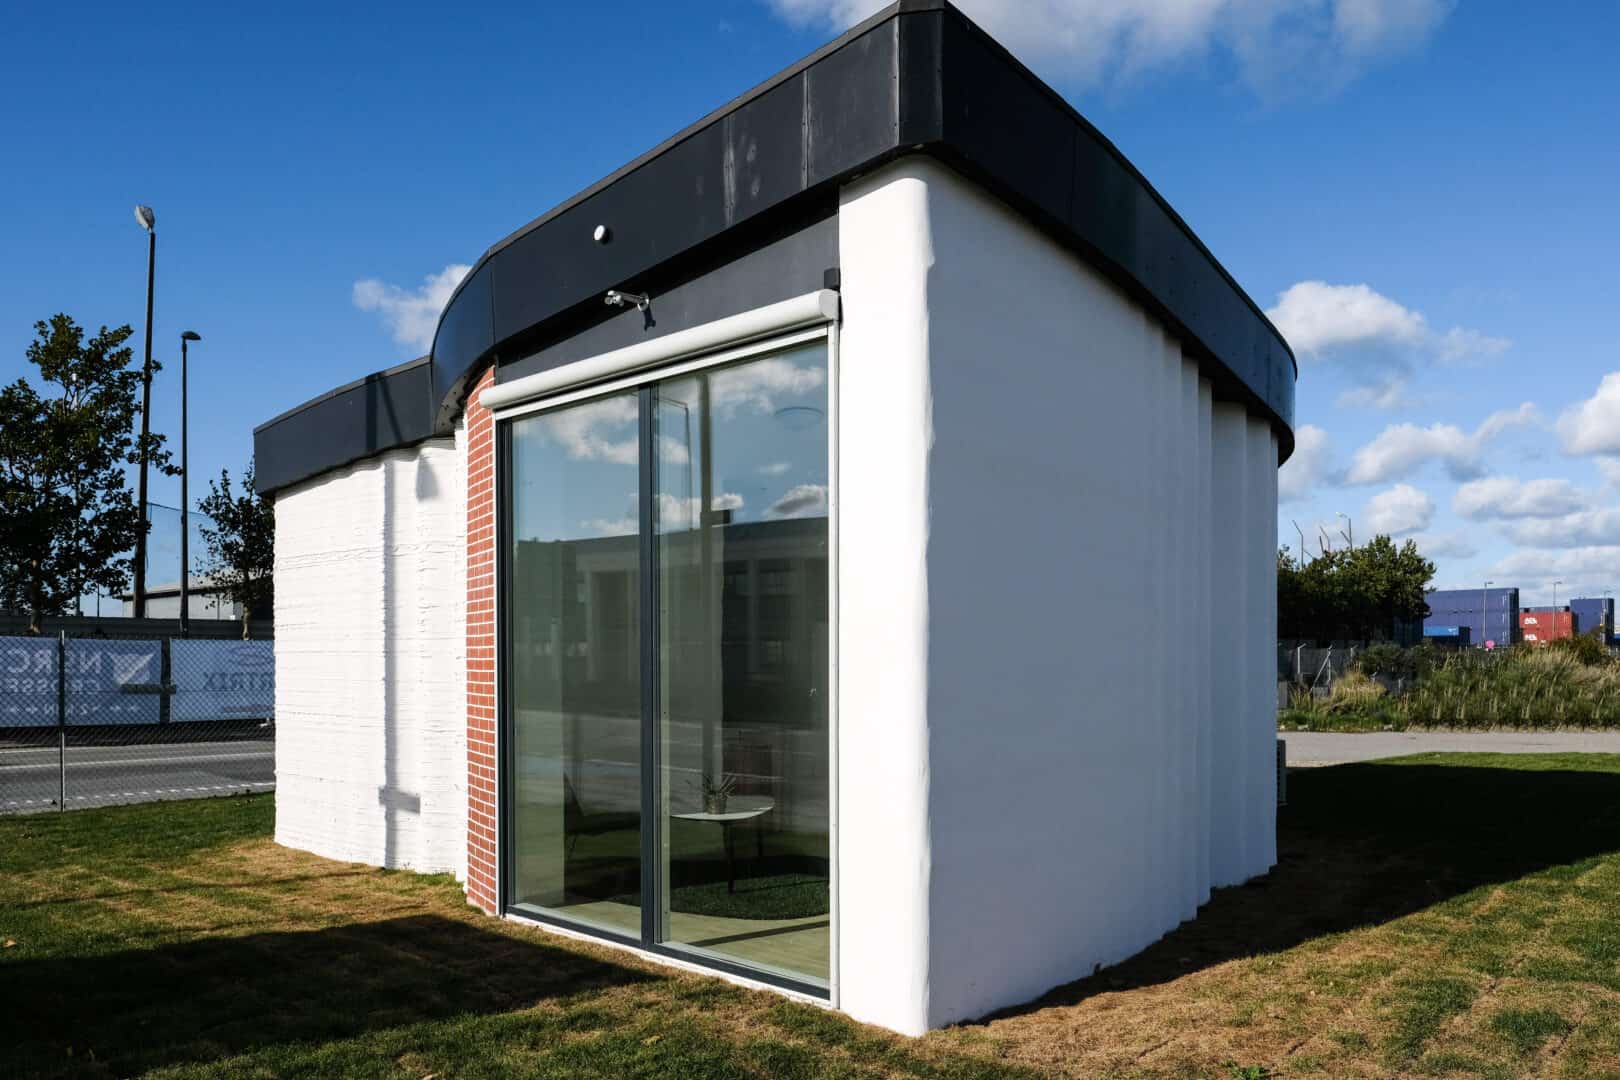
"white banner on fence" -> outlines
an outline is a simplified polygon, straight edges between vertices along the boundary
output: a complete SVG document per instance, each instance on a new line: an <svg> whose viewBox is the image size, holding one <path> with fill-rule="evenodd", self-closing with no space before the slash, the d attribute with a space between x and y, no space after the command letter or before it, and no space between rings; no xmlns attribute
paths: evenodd
<svg viewBox="0 0 1620 1080"><path fill-rule="evenodd" d="M171 719L178 722L235 719L265 719L274 715L274 664L273 641L171 640L171 681L175 688L171 706Z"/></svg>
<svg viewBox="0 0 1620 1080"><path fill-rule="evenodd" d="M54 639L31 637L0 637L0 727L56 726L59 688L57 670L58 642Z"/></svg>
<svg viewBox="0 0 1620 1080"><path fill-rule="evenodd" d="M68 638L65 644L66 716L68 725L155 724L160 721L162 704L162 641Z"/></svg>

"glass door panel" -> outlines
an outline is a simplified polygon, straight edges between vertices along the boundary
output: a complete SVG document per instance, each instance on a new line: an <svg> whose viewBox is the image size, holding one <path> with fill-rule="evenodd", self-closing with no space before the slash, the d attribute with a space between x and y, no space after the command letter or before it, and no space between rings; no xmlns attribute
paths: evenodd
<svg viewBox="0 0 1620 1080"><path fill-rule="evenodd" d="M508 667L505 684L508 696L508 902L635 938L641 938L642 683L639 399L632 391L526 417L509 424Z"/></svg>
<svg viewBox="0 0 1620 1080"><path fill-rule="evenodd" d="M829 670L827 346L822 341L757 358L659 382L653 389L656 460L655 515L659 610L660 941L770 974L825 987L830 958L828 674Z"/></svg>

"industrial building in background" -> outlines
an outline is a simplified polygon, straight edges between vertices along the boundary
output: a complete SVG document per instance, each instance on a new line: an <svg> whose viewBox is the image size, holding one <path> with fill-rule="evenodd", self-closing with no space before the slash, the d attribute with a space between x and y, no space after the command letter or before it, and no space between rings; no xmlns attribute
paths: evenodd
<svg viewBox="0 0 1620 1080"><path fill-rule="evenodd" d="M1429 614L1423 621L1423 634L1425 639L1462 645L1479 645L1491 648L1513 644L1518 640L1521 618L1519 589L1515 587L1499 588L1486 587L1479 589L1438 590L1428 594Z"/></svg>

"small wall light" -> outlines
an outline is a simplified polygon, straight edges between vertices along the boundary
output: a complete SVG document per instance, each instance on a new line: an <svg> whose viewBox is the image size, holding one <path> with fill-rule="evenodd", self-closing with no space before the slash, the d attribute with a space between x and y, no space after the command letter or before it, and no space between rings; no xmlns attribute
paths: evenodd
<svg viewBox="0 0 1620 1080"><path fill-rule="evenodd" d="M619 307L633 304L636 308L644 313L649 310L651 303L650 295L639 294L618 290L609 290L605 297L605 302L608 306Z"/></svg>

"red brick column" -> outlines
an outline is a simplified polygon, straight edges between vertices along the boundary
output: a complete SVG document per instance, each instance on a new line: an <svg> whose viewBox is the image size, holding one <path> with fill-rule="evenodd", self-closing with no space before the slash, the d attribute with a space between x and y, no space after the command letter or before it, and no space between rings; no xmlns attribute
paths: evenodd
<svg viewBox="0 0 1620 1080"><path fill-rule="evenodd" d="M486 371L469 395L465 416L467 441L466 532L467 572L466 629L467 761L467 894L471 903L492 914L497 910L496 860L494 626L495 494L493 485L494 427L491 414L479 404L483 390L493 384L493 369Z"/></svg>

